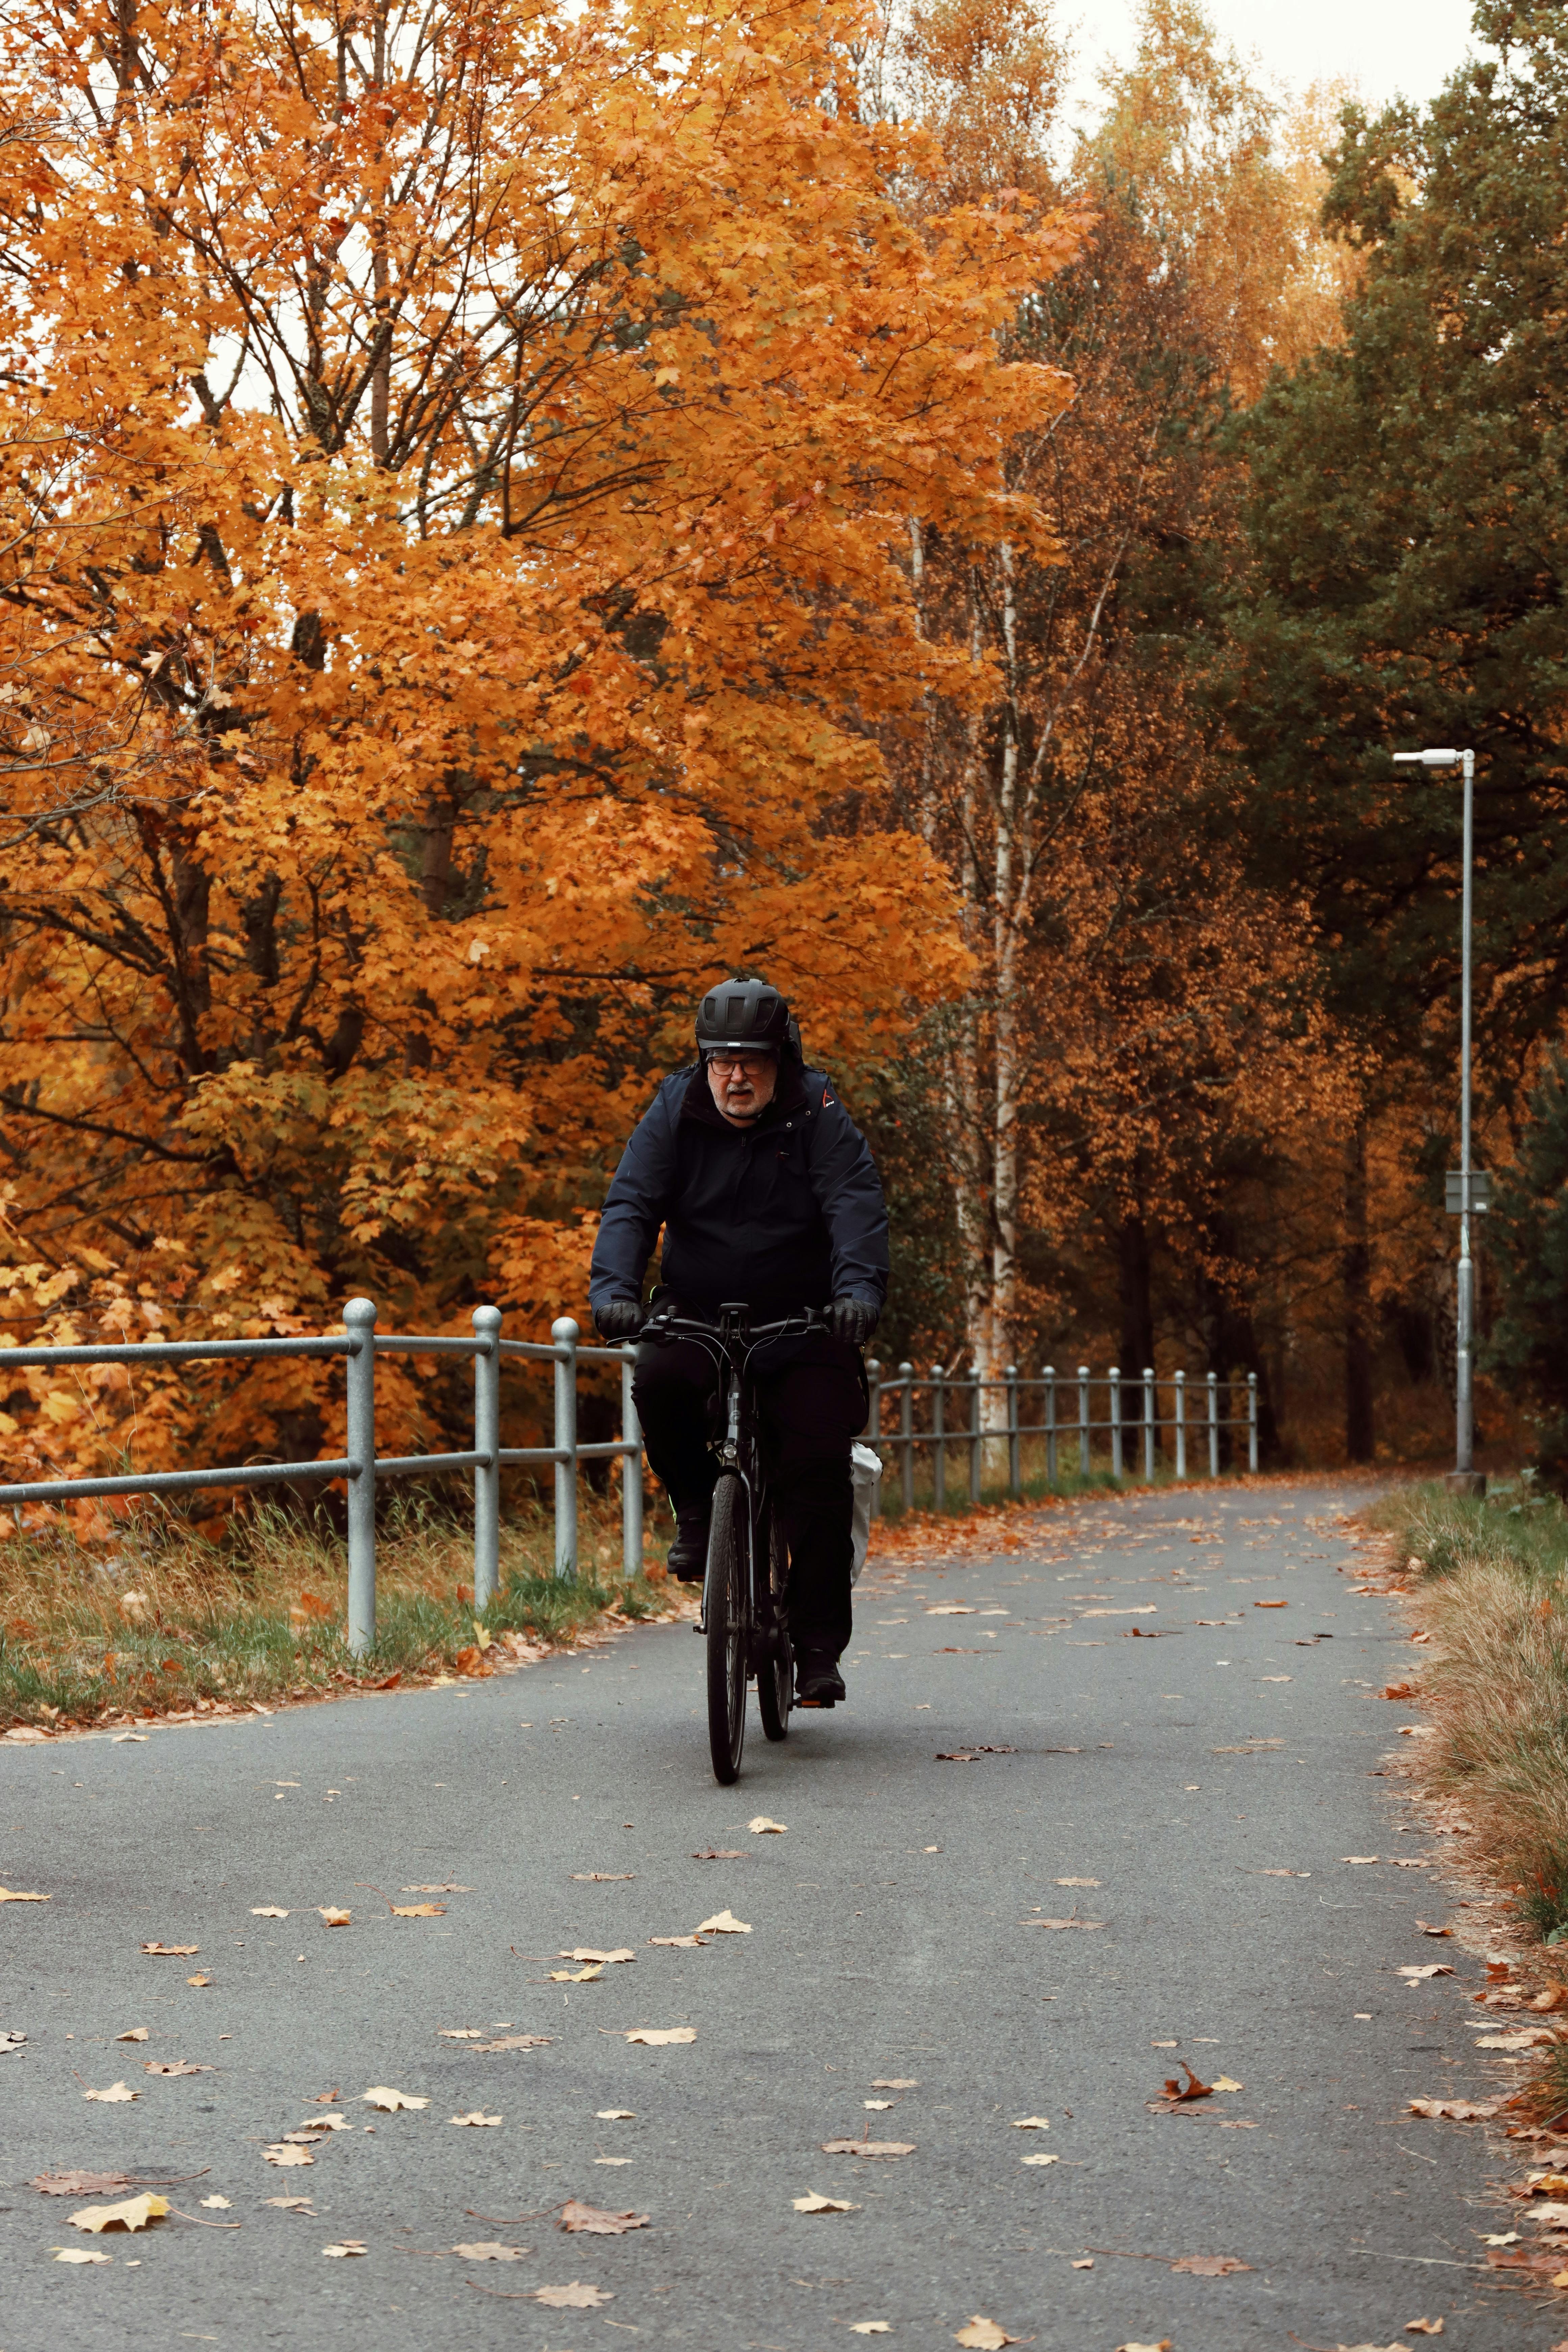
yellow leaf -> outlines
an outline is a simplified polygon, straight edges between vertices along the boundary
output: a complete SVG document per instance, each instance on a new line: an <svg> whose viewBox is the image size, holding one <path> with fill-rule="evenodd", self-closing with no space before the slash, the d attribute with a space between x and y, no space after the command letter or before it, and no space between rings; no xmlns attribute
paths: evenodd
<svg viewBox="0 0 1568 2352"><path fill-rule="evenodd" d="M429 2099L425 2096L404 2094L395 2089L384 2085L369 2088L362 2096L363 2101L384 2112L395 2112L405 2109L414 2110L425 2108L429 2105Z"/></svg>
<svg viewBox="0 0 1568 2352"><path fill-rule="evenodd" d="M129 2231L140 2231L170 2211L168 2200L154 2194L143 2193L116 2204L88 2206L68 2216L70 2225L85 2231L98 2233L110 2229L121 2228Z"/></svg>

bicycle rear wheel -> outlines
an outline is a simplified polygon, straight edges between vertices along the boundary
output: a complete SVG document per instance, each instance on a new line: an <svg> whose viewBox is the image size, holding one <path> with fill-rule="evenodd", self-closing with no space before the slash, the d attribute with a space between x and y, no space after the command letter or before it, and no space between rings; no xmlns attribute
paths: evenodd
<svg viewBox="0 0 1568 2352"><path fill-rule="evenodd" d="M793 1655L784 1615L788 1566L787 1545L771 1506L765 1514L773 1627L769 1635L771 1652L757 1662L757 1694L763 1731L769 1741L781 1741L787 1736L789 1716L793 1702Z"/></svg>
<svg viewBox="0 0 1568 2352"><path fill-rule="evenodd" d="M719 1479L713 1494L704 1591L709 1733L712 1769L721 1785L733 1784L740 1773L745 1727L748 1623L747 1559L747 1502L740 1478L727 1474Z"/></svg>

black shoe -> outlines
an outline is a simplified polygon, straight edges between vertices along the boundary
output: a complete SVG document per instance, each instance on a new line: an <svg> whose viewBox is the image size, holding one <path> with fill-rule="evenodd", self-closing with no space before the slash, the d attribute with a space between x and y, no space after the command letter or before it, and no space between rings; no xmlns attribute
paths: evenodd
<svg viewBox="0 0 1568 2352"><path fill-rule="evenodd" d="M809 1654L796 1663L796 1706L831 1706L846 1699L847 1692L835 1658L831 1653Z"/></svg>
<svg viewBox="0 0 1568 2352"><path fill-rule="evenodd" d="M677 1512L678 1532L668 1556L668 1571L679 1580L699 1584L704 1580L709 1537L710 1505L680 1507Z"/></svg>

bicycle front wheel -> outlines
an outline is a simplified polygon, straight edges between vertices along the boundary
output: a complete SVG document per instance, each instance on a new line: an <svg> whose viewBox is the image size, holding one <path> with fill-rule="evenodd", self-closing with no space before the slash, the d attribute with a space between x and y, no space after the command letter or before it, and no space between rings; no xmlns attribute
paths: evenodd
<svg viewBox="0 0 1568 2352"><path fill-rule="evenodd" d="M772 1624L762 1629L762 1637L771 1643L768 1654L757 1656L756 1673L759 1710L765 1735L770 1741L781 1741L786 1737L793 1699L793 1655L785 1618L788 1564L787 1547L774 1510L770 1506L765 1509Z"/></svg>
<svg viewBox="0 0 1568 2352"><path fill-rule="evenodd" d="M741 1480L731 1474L719 1479L713 1494L704 1591L709 1732L712 1769L721 1785L731 1785L739 1778L744 1738L747 1686L748 1604L747 1576L747 1502Z"/></svg>

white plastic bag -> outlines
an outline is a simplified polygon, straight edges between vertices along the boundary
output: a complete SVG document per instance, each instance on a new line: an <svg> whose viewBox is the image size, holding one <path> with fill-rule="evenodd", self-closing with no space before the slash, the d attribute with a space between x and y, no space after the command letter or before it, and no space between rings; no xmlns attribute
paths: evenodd
<svg viewBox="0 0 1568 2352"><path fill-rule="evenodd" d="M851 1467L853 1496L852 1537L853 1550L851 1578L852 1585L858 1582L867 1559L873 1504L883 1468L878 1453L858 1441L851 1448Z"/></svg>

